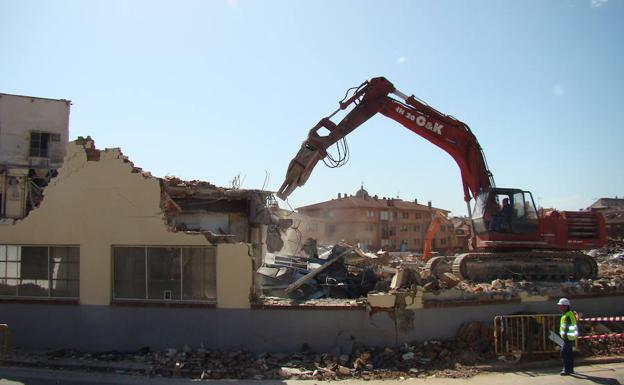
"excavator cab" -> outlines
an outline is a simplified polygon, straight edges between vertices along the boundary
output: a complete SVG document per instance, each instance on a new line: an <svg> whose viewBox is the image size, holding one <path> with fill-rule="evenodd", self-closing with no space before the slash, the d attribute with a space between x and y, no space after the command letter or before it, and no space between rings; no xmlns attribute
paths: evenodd
<svg viewBox="0 0 624 385"><path fill-rule="evenodd" d="M478 195L475 200L475 204L472 216L472 220L476 234L491 233L494 235L497 233L504 234L533 235L537 233L538 225L538 214L532 196L530 192L518 189L500 188L493 188L488 191Z"/></svg>

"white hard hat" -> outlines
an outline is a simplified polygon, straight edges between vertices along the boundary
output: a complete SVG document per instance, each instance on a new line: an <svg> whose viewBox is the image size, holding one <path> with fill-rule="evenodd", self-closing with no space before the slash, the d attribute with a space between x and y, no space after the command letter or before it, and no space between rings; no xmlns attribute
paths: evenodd
<svg viewBox="0 0 624 385"><path fill-rule="evenodd" d="M557 304L559 305L570 306L570 301L566 298L561 298L558 302Z"/></svg>

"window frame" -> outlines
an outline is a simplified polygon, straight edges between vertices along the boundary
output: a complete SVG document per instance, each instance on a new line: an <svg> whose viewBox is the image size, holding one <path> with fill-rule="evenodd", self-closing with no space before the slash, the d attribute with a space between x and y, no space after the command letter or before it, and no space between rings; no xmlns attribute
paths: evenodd
<svg viewBox="0 0 624 385"><path fill-rule="evenodd" d="M111 299L112 303L137 303L152 304L191 305L195 304L200 305L216 305L218 296L217 275L217 246L187 245L181 246L163 245L111 245ZM149 298L149 287L150 283L149 276L149 256L148 249L151 248L179 249L179 281L180 299ZM214 275L214 279L205 281L214 283L214 298L202 299L184 299L184 249L204 249L208 251L212 251ZM144 298L116 297L115 253L115 248L144 248L143 260L145 272L144 278L145 294ZM206 258L211 258L209 253Z"/></svg>
<svg viewBox="0 0 624 385"><path fill-rule="evenodd" d="M45 158L50 158L50 143L52 142L52 138L53 134L49 132L35 130L30 132L29 155L30 157ZM32 146L36 142L37 147ZM47 140L43 140L45 135ZM41 145L45 142L45 146Z"/></svg>
<svg viewBox="0 0 624 385"><path fill-rule="evenodd" d="M15 294L0 294L0 300L5 300L44 301L54 301L77 302L80 298L80 264L81 260L80 253L80 245L68 244L0 244L0 248L5 247L5 259L0 259L0 263L4 262L6 266L4 272L0 271L0 283L6 284L7 281L14 280L19 282L15 287ZM46 264L47 279L27 278L22 278L22 271L23 255L22 248L47 248ZM52 260L53 256L51 252L51 248L73 248L77 250L76 261L69 260L60 263L66 265L75 265L76 276L62 279L55 279L51 270L53 264ZM19 290L23 280L30 281L47 281L47 288L40 288L47 291L47 295L20 295ZM75 282L76 288L76 295L64 296L52 295L54 288L53 281ZM8 263L13 263L19 266L18 272L15 277L8 277ZM14 260L9 260L8 247L17 247L17 252Z"/></svg>

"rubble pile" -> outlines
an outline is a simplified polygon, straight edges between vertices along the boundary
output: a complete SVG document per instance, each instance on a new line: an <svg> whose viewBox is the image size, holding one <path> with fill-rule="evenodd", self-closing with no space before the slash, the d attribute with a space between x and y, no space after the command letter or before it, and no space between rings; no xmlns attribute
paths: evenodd
<svg viewBox="0 0 624 385"><path fill-rule="evenodd" d="M595 258L599 266L599 277L621 277L624 273L624 240L620 239L615 239L609 238L607 243L603 248L589 251L589 254Z"/></svg>
<svg viewBox="0 0 624 385"><path fill-rule="evenodd" d="M606 338L604 339L588 339L580 340L579 345L579 350L584 354L588 355L603 356L624 355L624 345L621 338ZM581 335L587 336L596 335L605 335L615 333L624 333L624 321L615 321L592 322L581 322Z"/></svg>
<svg viewBox="0 0 624 385"><path fill-rule="evenodd" d="M331 298L354 299L361 298L375 289L378 282L384 278L384 272L381 263L376 255L363 252L359 249L350 245L342 243L336 244L329 250L323 252L319 255L315 240L308 239L303 246L304 256L292 256L267 253L265 257L263 266L257 270L256 275L259 289L265 298L274 297L288 298L299 301L314 300L321 298ZM394 274L394 269L389 271Z"/></svg>
<svg viewBox="0 0 624 385"><path fill-rule="evenodd" d="M582 340L579 344L579 349L583 355L592 356L620 356L624 355L624 345L620 339L606 339L602 340Z"/></svg>
<svg viewBox="0 0 624 385"><path fill-rule="evenodd" d="M320 299L350 299L341 305L361 305L368 293L407 293L423 292L423 302L484 301L501 301L537 297L577 296L624 293L624 241L611 239L605 247L587 252L597 260L599 268L598 278L563 282L535 281L515 281L511 279L496 279L487 283L477 283L460 279L449 270L436 269L444 272L434 276L419 256L408 253L366 253L355 247L343 243L339 243L319 254L316 242L309 238L302 246L302 256L291 256L268 254L264 264L257 272L261 302L268 305L306 304L311 306L317 304L337 304L331 301L320 301Z"/></svg>
<svg viewBox="0 0 624 385"><path fill-rule="evenodd" d="M597 339L581 340L578 346L581 354L589 356L620 356L624 355L624 345L621 339L617 338L608 338L606 339ZM604 332L604 328L598 326L596 333ZM611 330L609 327L607 330Z"/></svg>
<svg viewBox="0 0 624 385"><path fill-rule="evenodd" d="M455 340L447 341L435 340L401 345L397 348L354 348L352 352L317 353L311 351L305 343L300 352L287 354L264 353L255 355L245 351L209 351L202 346L195 349L185 346L180 350L172 348L157 352L144 348L136 352L122 352L86 353L66 349L47 353L26 353L12 350L5 359L15 362L17 357L27 355L30 361L42 367L53 367L56 360L71 359L85 363L102 362L113 368L125 367L124 373L156 375L167 377L182 377L207 380L212 379L300 379L335 380L348 378L367 379L393 379L413 377L471 377L480 371L474 365L494 358L491 352L491 330L487 325L475 322L462 325Z"/></svg>

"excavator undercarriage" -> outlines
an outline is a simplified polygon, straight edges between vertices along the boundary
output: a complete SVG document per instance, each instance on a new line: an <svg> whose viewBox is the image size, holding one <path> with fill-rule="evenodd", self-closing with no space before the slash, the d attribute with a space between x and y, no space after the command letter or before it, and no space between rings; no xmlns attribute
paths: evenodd
<svg viewBox="0 0 624 385"><path fill-rule="evenodd" d="M473 253L466 253L451 257L435 257L428 261L426 268L433 275L438 277L447 272L451 272L463 280L469 280L475 282L489 282L495 279L506 279L540 281L561 281L585 279L593 279L597 276L598 268L594 258L579 251L536 251Z"/></svg>

